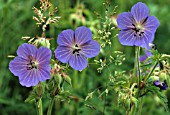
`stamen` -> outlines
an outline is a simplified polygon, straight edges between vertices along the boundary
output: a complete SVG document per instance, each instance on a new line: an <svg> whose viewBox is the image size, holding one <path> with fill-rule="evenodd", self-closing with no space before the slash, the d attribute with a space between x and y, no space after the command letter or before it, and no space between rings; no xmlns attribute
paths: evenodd
<svg viewBox="0 0 170 115"><path fill-rule="evenodd" d="M133 24L131 25L135 27L135 24Z"/></svg>
<svg viewBox="0 0 170 115"><path fill-rule="evenodd" d="M143 24L147 21L148 17L146 17L142 23Z"/></svg>
<svg viewBox="0 0 170 115"><path fill-rule="evenodd" d="M144 34L144 30L142 29L144 29L141 24L135 25L136 24L131 24L135 27L134 28L130 28L135 32L134 36L135 38L138 34L138 36L142 36Z"/></svg>
<svg viewBox="0 0 170 115"><path fill-rule="evenodd" d="M30 70L35 68L36 70L38 68L38 64L34 61L32 56L30 56L32 55L28 56L29 60L29 63L25 65L27 65L26 69L27 67L27 70Z"/></svg>
<svg viewBox="0 0 170 115"><path fill-rule="evenodd" d="M79 51L81 50L76 43L75 46L73 48L73 52L72 53L77 55L77 54L81 53Z"/></svg>

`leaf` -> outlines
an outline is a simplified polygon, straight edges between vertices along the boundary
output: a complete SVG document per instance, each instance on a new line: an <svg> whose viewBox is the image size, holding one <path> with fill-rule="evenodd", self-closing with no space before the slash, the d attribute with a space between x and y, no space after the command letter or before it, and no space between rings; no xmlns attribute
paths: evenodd
<svg viewBox="0 0 170 115"><path fill-rule="evenodd" d="M62 100L60 101L65 101L69 102L70 101L70 97L71 93L67 90L68 91L61 91L60 94L59 94L55 96L56 98Z"/></svg>
<svg viewBox="0 0 170 115"><path fill-rule="evenodd" d="M37 95L34 93L30 94L29 96L25 101L26 103L30 103L34 101L36 99Z"/></svg>
<svg viewBox="0 0 170 115"><path fill-rule="evenodd" d="M156 87L157 86L148 85L146 88L154 94L156 94L158 96L162 103L164 107L168 114L169 114L168 101L166 95L164 95L161 91L160 93L160 88Z"/></svg>
<svg viewBox="0 0 170 115"><path fill-rule="evenodd" d="M127 99L125 103L125 107L126 109L130 109L130 105L131 101L130 99Z"/></svg>
<svg viewBox="0 0 170 115"><path fill-rule="evenodd" d="M131 100L132 102L137 109L138 100L134 97L132 95Z"/></svg>
<svg viewBox="0 0 170 115"><path fill-rule="evenodd" d="M170 74L169 74L167 75L166 76L166 82L168 86L169 89L170 87Z"/></svg>
<svg viewBox="0 0 170 115"><path fill-rule="evenodd" d="M66 76L65 80L68 84L72 86L71 79L69 76Z"/></svg>
<svg viewBox="0 0 170 115"><path fill-rule="evenodd" d="M163 105L167 112L168 113L169 113L168 102L166 95L165 95L161 92L160 91L156 91L156 93L159 98L162 102Z"/></svg>

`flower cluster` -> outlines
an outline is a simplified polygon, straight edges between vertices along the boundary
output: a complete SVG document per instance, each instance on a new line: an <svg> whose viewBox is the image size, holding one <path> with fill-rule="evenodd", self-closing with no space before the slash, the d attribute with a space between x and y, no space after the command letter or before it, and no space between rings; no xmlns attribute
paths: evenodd
<svg viewBox="0 0 170 115"><path fill-rule="evenodd" d="M55 57L59 60L64 63L69 63L71 67L75 69L76 70L82 70L86 68L88 63L86 58L89 58L94 57L98 55L100 51L100 47L99 43L93 40L92 39L92 34L90 30L86 27L82 26L84 27L78 27L74 33L74 31L69 29L65 30L58 35L58 37L57 41L59 46L58 47L55 51ZM34 45L25 43L18 48L17 52L18 56L13 60L10 62L9 67L10 70L14 75L19 77L20 83L22 85L27 87L34 86L41 82L45 81L46 79L50 79L50 68L51 70L50 63L51 55L51 50L45 47L40 47L38 50Z"/></svg>

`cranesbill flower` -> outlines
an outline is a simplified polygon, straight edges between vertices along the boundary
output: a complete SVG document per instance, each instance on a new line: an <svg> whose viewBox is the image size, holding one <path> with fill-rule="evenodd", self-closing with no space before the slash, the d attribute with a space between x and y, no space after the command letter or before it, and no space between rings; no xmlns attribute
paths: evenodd
<svg viewBox="0 0 170 115"><path fill-rule="evenodd" d="M131 9L131 12L125 12L118 15L117 22L118 26L120 29L121 30L118 36L119 40L122 45L135 46L139 46L145 48L149 47L148 44L152 42L154 39L154 34L156 30L159 25L159 23L158 19L154 16L149 16L149 10L147 6L143 3L142 2L138 2L138 3L134 5Z"/></svg>
<svg viewBox="0 0 170 115"><path fill-rule="evenodd" d="M40 47L38 50L34 45L25 43L18 47L17 54L18 56L16 57L10 62L9 67L10 70L14 75L19 77L20 84L27 87L34 86L38 84L39 82L43 82L45 80L50 78L50 68L51 70L50 64L50 60L52 53L51 55L51 50L45 47Z"/></svg>
<svg viewBox="0 0 170 115"><path fill-rule="evenodd" d="M69 63L71 67L75 69L75 70L79 70L79 71L84 69L85 68L86 68L88 63L86 58L90 58L94 57L98 55L100 51L100 47L99 43L93 40L92 39L92 33L89 28L82 26L83 27L78 27L75 31L75 33L73 30L69 29L63 31L58 35L58 39L57 40L58 46L56 50L55 51L55 57L59 60L64 63Z"/></svg>
<svg viewBox="0 0 170 115"><path fill-rule="evenodd" d="M158 87L162 90L166 90L168 87L165 82L161 82L158 80L154 82L154 85Z"/></svg>

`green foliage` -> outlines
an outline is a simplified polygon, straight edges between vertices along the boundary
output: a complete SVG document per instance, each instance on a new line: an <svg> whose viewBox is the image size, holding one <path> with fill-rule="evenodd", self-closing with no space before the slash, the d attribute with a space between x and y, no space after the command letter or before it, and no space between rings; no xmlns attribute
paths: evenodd
<svg viewBox="0 0 170 115"><path fill-rule="evenodd" d="M101 53L98 57L87 60L90 62L88 67L82 72L77 72L71 69L67 70L68 75L64 76L62 72L67 72L62 70L52 78L44 84L41 84L41 90L39 93L38 86L34 88L33 92L30 91L33 89L23 87L19 84L18 79L11 74L8 68L9 61L13 58L8 58L8 55L16 55L16 51L18 46L25 42L21 39L23 35L33 37L42 35L42 29L37 27L36 22L31 18L36 15L32 10L32 6L39 6L39 2L34 0L0 0L0 22L1 20L0 29L0 59L2 59L0 63L0 70L1 74L0 79L0 114L4 115L15 114L33 115L36 114L35 103L42 101L43 109L45 113L49 104L49 99L51 99L53 92L58 93L55 97L56 101L54 105L52 114L68 114L72 115L77 114L102 114L104 110L103 109L105 106L105 114L125 115L126 110L130 109L132 105L137 106L138 101L135 96L137 93L137 84L133 85L130 80L132 77L131 72L126 70L132 70L134 61L134 51L132 47L125 47L120 45L117 38L118 29L115 22L117 14L123 11L128 11L133 4L140 0L129 1L123 0L117 0L111 1L111 5L103 0L95 1L97 0L74 0L76 1L68 0L50 0L53 9L56 5L58 8L56 15L61 17L59 23L47 26L46 37L53 39L52 40L48 40L47 45L45 41L43 41L39 44L49 47L48 41L53 49L54 50L57 46L56 39L58 34L63 30L69 28L74 29L79 26L83 25L89 27L93 33L93 39L97 40L102 46ZM153 58L154 62L161 54L161 58L159 61L163 66L162 70L157 70L166 80L169 87L170 87L170 81L169 56L164 53L169 54L169 48L170 40L167 39L170 35L170 25L169 21L170 15L169 1L158 0L156 1L151 1L143 0L148 5L152 15L155 15L159 20L161 24L155 36L155 43L157 44L160 54L157 52L152 52L160 55ZM150 84L144 88L142 93L146 96L143 108L142 114L153 115L167 114L159 104L163 105L168 112L168 101L165 96L169 97L170 94L160 91L160 89L152 85L153 81L152 77L156 75L157 69L148 80ZM154 63L146 63L141 65L144 71L152 67ZM38 100L37 96L39 97L43 96L48 98L42 98L42 100ZM47 90L50 95L43 92ZM160 101L159 102L155 96L159 97ZM153 98L149 97L148 94L150 94ZM102 6L104 2L106 6ZM125 108L121 108L123 104ZM145 61L151 60L149 59Z"/></svg>

